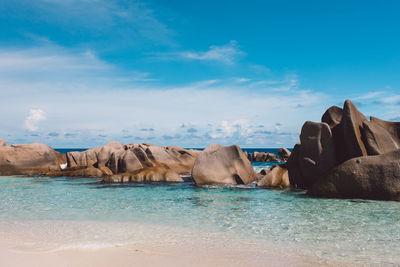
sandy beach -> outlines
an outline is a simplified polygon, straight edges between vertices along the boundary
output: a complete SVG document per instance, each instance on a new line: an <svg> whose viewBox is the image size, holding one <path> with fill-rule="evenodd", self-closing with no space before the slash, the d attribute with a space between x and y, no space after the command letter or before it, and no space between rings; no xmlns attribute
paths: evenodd
<svg viewBox="0 0 400 267"><path fill-rule="evenodd" d="M290 253L278 248L271 248L264 244L249 240L241 243L237 240L231 239L227 236L212 240L201 236L194 238L197 233L181 231L181 234L171 233L170 228L157 227L139 227L141 239L148 234L148 240L137 241L133 244L117 245L88 246L89 243L77 245L55 245L54 240L44 241L48 237L32 235L21 234L13 232L1 232L0 250L1 266L114 266L310 266L314 265L333 266L338 265L333 262L312 257ZM38 224L33 223L31 229L37 230ZM62 235L68 232L61 233L61 227L55 231ZM55 228L60 224L54 223ZM78 223L71 226L76 227ZM172 235L175 239L171 240ZM168 231L163 233L159 231ZM143 229L147 229L144 233Z"/></svg>

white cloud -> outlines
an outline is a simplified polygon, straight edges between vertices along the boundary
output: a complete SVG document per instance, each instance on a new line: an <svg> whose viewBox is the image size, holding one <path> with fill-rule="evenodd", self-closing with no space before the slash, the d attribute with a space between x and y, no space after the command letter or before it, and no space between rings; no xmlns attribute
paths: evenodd
<svg viewBox="0 0 400 267"><path fill-rule="evenodd" d="M380 91L376 91L374 92L370 92L360 96L354 99L362 100L373 99L385 93L386 92Z"/></svg>
<svg viewBox="0 0 400 267"><path fill-rule="evenodd" d="M238 83L245 83L251 81L251 79L247 78L237 78L234 80Z"/></svg>
<svg viewBox="0 0 400 267"><path fill-rule="evenodd" d="M232 40L228 44L221 46L215 46L217 45L210 46L209 50L201 52L192 52L188 51L180 53L180 56L187 59L197 60L204 61L215 61L230 65L234 64L238 56L244 55L244 52L240 50L236 41Z"/></svg>
<svg viewBox="0 0 400 267"><path fill-rule="evenodd" d="M92 51L88 50L76 53L72 53L54 45L47 45L49 46L19 50L0 50L0 70L3 74L9 72L25 72L29 71L31 73L35 72L39 73L48 72L59 73L63 71L74 72L101 70L108 70L112 67L99 59Z"/></svg>
<svg viewBox="0 0 400 267"><path fill-rule="evenodd" d="M45 112L41 109L30 109L29 113L25 120L25 128L30 131L37 131L38 129L38 128L37 124L41 121L45 120L46 119Z"/></svg>

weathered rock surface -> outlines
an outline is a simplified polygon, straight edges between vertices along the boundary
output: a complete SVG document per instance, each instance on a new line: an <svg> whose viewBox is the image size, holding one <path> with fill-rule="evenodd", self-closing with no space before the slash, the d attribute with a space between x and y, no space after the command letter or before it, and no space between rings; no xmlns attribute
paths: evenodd
<svg viewBox="0 0 400 267"><path fill-rule="evenodd" d="M396 150L388 153L374 156L366 156L354 158L347 161L334 168L329 174L322 178L312 186L308 192L309 195L324 197L349 198L381 199L384 200L400 200L400 150Z"/></svg>
<svg viewBox="0 0 400 267"><path fill-rule="evenodd" d="M140 182L182 182L184 181L179 174L172 170L166 167L156 166L158 167L151 167L138 170L132 173L123 173L115 174L105 177L102 182L105 183L117 183Z"/></svg>
<svg viewBox="0 0 400 267"><path fill-rule="evenodd" d="M361 130L362 136L362 140L365 145L368 155L377 155L386 153L400 148L400 123L384 121L373 117L371 117L371 121L364 121Z"/></svg>
<svg viewBox="0 0 400 267"><path fill-rule="evenodd" d="M250 153L246 154L247 158L251 161L256 162L279 162L280 160L277 155L276 155L273 153L261 152L257 152L257 151L252 154Z"/></svg>
<svg viewBox="0 0 400 267"><path fill-rule="evenodd" d="M350 100L346 100L344 104L343 113L341 121L339 125L338 125L341 129L342 133L340 135L333 137L337 139L337 145L340 145L344 148L342 152L337 154L338 160L340 163L352 158L362 156L366 156L367 152L364 144L361 137L361 129L363 125L363 122L367 121L366 117L360 112L357 109L354 105Z"/></svg>
<svg viewBox="0 0 400 267"><path fill-rule="evenodd" d="M313 184L319 177L332 169L336 164L335 152L333 143L332 134L328 124L324 123L316 123L308 121L303 125L300 136L301 146L299 153L299 157L298 162L302 176L302 180L298 185L301 187L307 187Z"/></svg>
<svg viewBox="0 0 400 267"><path fill-rule="evenodd" d="M289 187L290 185L288 171L288 170L278 165L275 165L257 184L257 186L262 187L282 187L280 188Z"/></svg>
<svg viewBox="0 0 400 267"><path fill-rule="evenodd" d="M236 145L228 146L223 146L216 144L214 144L209 146L199 154L194 164L192 172L192 176L196 183L200 185L207 184L248 184L258 179L258 177L244 152Z"/></svg>
<svg viewBox="0 0 400 267"><path fill-rule="evenodd" d="M384 199L395 199L399 189L397 184L399 159L395 157L399 155L394 152L400 150L400 123L384 121L373 117L369 121L362 113L358 111L351 101L346 100L343 109L335 106L328 109L322 117L321 123L306 122L303 126L300 137L300 143L295 146L287 162L282 167L287 168L291 185L309 190L310 194L329 197L354 197Z"/></svg>
<svg viewBox="0 0 400 267"><path fill-rule="evenodd" d="M33 143L31 144L5 145L0 146L0 175L40 175L50 171L61 170L60 165L65 162L61 154L44 144L40 143Z"/></svg>
<svg viewBox="0 0 400 267"><path fill-rule="evenodd" d="M146 182L157 181L177 182L182 180L179 175L190 174L197 156L201 152L196 150L188 150L175 146L160 147L152 144L128 144L124 145L117 142L110 142L104 146L94 148L81 152L67 152L67 161L68 165L66 169L56 172L52 172L47 175L54 176L73 176L96 177L101 177L112 176L106 178L104 182L110 182L114 181L118 182L131 181L131 182L142 181Z"/></svg>

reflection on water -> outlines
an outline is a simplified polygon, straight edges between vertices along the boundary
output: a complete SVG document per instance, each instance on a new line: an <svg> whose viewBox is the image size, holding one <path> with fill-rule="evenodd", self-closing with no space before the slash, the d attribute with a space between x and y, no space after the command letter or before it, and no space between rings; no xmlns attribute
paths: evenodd
<svg viewBox="0 0 400 267"><path fill-rule="evenodd" d="M246 186L196 186L191 182L172 184L163 183L115 185L101 184L99 179L37 178L28 178L2 177L0 181L0 221L16 222L35 221L62 221L81 222L85 221L108 222L126 222L149 223L170 226L178 226L187 229L221 232L243 238L271 242L318 256L354 262L384 264L391 263L400 264L400 202L312 198L305 196L304 191L296 190L267 190L258 188L253 184ZM103 235L124 236L111 227ZM96 239L93 231L85 233L84 237ZM135 229L126 228L133 232L125 235L134 236Z"/></svg>

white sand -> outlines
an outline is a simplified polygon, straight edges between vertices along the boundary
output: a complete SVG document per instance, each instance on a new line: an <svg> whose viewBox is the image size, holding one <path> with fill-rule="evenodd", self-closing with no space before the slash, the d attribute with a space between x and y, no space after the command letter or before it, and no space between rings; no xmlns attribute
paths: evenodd
<svg viewBox="0 0 400 267"><path fill-rule="evenodd" d="M139 237L130 244L98 246L86 246L79 237L81 233L87 232L88 226L93 227L93 223L66 223L71 226L66 227L65 223L47 222L45 223L25 223L15 227L11 224L0 224L0 266L39 266L43 267L81 266L221 266L337 266L337 263L307 256L302 256L292 252L288 252L281 248L254 241L245 241L232 238L223 234L204 234L175 228L150 225L128 225L133 232L140 232ZM128 224L99 224L95 226L99 228L99 234L105 226L121 227ZM100 237L100 241L115 233L108 228ZM77 237L72 236L74 232L78 233Z"/></svg>

